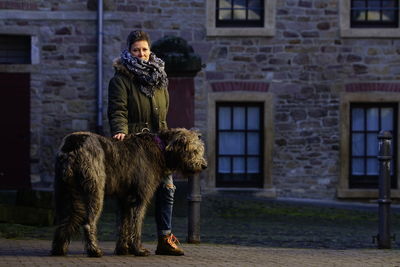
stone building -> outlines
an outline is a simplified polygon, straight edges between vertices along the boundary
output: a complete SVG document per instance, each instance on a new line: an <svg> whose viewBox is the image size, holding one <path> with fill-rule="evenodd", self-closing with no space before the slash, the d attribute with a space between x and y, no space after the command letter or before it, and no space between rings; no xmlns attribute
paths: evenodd
<svg viewBox="0 0 400 267"><path fill-rule="evenodd" d="M53 158L62 136L72 131L85 130L95 131L97 127L103 125L107 134L108 123L103 109L100 123L97 117L99 107L107 107L107 84L113 73L111 63L124 46L125 38L132 29L142 29L148 32L154 41L168 35L183 37L201 57L204 67L195 78L194 105L194 125L202 131L207 145L209 168L202 178L203 190L245 190L269 197L288 197L334 199L361 199L377 197L378 162L376 158L378 146L377 133L381 130L389 130L393 132L392 196L399 197L399 148L400 56L399 1L309 0L104 0L102 69L104 73L102 84L103 101L98 102L96 89L97 39L97 1L83 0L0 0L0 89L1 120L3 125L1 163L2 188L32 187L36 188L51 187L53 179Z"/></svg>

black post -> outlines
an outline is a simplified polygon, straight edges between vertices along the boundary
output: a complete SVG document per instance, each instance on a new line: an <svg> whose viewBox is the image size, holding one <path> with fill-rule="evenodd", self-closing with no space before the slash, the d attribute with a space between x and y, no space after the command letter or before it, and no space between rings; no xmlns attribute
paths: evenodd
<svg viewBox="0 0 400 267"><path fill-rule="evenodd" d="M188 177L188 232L187 243L200 243L200 207L201 197L200 182L200 178L198 174Z"/></svg>
<svg viewBox="0 0 400 267"><path fill-rule="evenodd" d="M379 172L379 197L378 201L379 207L379 233L377 237L378 241L378 249L391 249L391 238L390 234L391 230L391 212L390 208L391 202L390 196L391 180L391 166L390 166L392 157L391 154L391 144L392 136L391 132L387 131L381 131L378 136L379 142L379 154L378 158L380 171Z"/></svg>

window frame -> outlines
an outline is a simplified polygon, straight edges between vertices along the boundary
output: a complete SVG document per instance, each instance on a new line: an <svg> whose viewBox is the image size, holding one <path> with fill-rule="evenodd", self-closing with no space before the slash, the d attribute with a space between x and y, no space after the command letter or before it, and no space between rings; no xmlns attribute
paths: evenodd
<svg viewBox="0 0 400 267"><path fill-rule="evenodd" d="M386 22L382 20L376 21L367 20L363 21L354 21L352 18L352 14L356 8L353 7L353 2L355 1L351 1L351 10L350 19L351 27L354 28L398 28L399 26L399 14L398 12L395 16L395 21L393 22ZM382 6L381 7L378 11L379 11L381 17L383 11ZM397 10L399 10L399 4L398 0L397 0L393 2L397 3ZM370 9L362 8L364 9L358 8L359 9L366 11ZM367 11L365 14L366 16L368 15ZM381 0L380 4L382 4L382 0ZM365 0L363 1L367 1L369 0Z"/></svg>
<svg viewBox="0 0 400 267"><path fill-rule="evenodd" d="M364 111L368 108L377 108L381 109L387 107L393 108L394 111L393 116L393 136L397 136L398 126L396 123L397 119L398 109L398 103L381 103L371 102L367 103L353 102L350 105L350 110L349 114L350 118L349 148L349 188L360 189L377 189L379 185L379 175L370 175L366 174L361 176L372 179L376 179L377 183L376 184L365 183L367 187L360 187L356 185L352 179L357 179L358 176L352 174L352 160L354 156L352 152L352 137L355 132L364 134L365 136L369 133L377 132L378 134L381 129L379 124L379 131L373 131L365 129L363 131L358 131L353 130L352 125L353 118L352 114L353 108L362 108ZM392 164L393 172L391 184L391 189L397 189L398 187L396 174L397 164ZM358 158L362 158L364 161L364 172L367 165L365 159L373 157L367 155L366 146L364 148L364 156L357 156ZM394 137L392 144L394 148L398 147L397 146L398 140ZM393 151L393 160L396 161L397 159L397 150L395 149ZM367 121L365 118L364 123L364 127L366 128ZM367 140L365 137L364 141L364 145L366 145ZM380 123L380 118L378 118L378 119Z"/></svg>
<svg viewBox="0 0 400 267"><path fill-rule="evenodd" d="M248 187L263 188L263 179L264 167L263 162L264 152L262 148L257 155L251 155L247 153L247 149L248 133L255 132L259 133L259 140L260 148L264 147L263 129L264 115L264 102L233 102L217 101L216 104L216 148L216 166L215 170L216 180L216 187ZM233 158L237 157L244 158L245 169L247 172L247 158L257 156L259 163L259 173L257 173L258 179L255 181L222 181L221 179L223 174L219 174L219 158L222 157L229 157L231 162L231 169L229 175L234 175L232 168L232 162ZM242 155L221 155L219 149L219 135L223 132L243 132L245 135L245 153ZM247 110L251 107L255 107L259 108L260 115L258 124L260 129L254 130L247 128L247 116L245 115L245 129L232 129L233 121L234 118L233 111L235 107L245 107L245 114L247 114ZM222 107L229 107L231 112L230 115L231 125L231 129L218 129L219 121L219 109ZM247 176L252 175L245 171L242 175Z"/></svg>
<svg viewBox="0 0 400 267"><path fill-rule="evenodd" d="M241 20L236 20L232 18L233 13L235 9L234 7L229 8L230 10L231 15L231 19L229 20L219 20L218 17L220 10L227 10L227 8L220 8L219 4L221 0L216 0L216 27L221 28L226 27L230 28L241 27L257 27L259 28L264 26L264 20L265 12L264 1L260 0L261 6L261 16L259 20L250 20L246 18L247 19ZM248 13L249 9L247 5L249 0L246 0L246 6L244 9L246 12L246 17L248 17Z"/></svg>
<svg viewBox="0 0 400 267"><path fill-rule="evenodd" d="M339 4L340 29L340 36L344 38L396 38L400 37L400 26L393 28L385 28L379 27L379 28L351 27L351 0L342 0ZM400 18L400 8L397 16Z"/></svg>
<svg viewBox="0 0 400 267"><path fill-rule="evenodd" d="M352 103L397 103L400 110L400 93L392 93L384 91L380 92L379 91L369 92L362 91L360 92L343 92L340 96L340 149L340 170L339 181L337 189L337 197L346 199L353 198L363 198L376 199L379 195L379 189L370 189L350 188L349 183L349 172L350 164L349 160L350 156L350 122L351 111L350 107ZM400 191L399 188L390 190L393 198L400 198ZM397 114L393 114L397 117L397 129L400 125L399 110L397 110ZM397 178L397 186L399 186L399 168L396 168L395 175ZM394 147L396 155L400 155L400 147L398 142L395 149ZM400 141L400 133L397 131L396 139ZM400 162L400 161L398 156L395 163L398 167Z"/></svg>
<svg viewBox="0 0 400 267"><path fill-rule="evenodd" d="M207 36L275 36L275 30L276 0L264 0L264 10L263 27L217 27L216 14L217 0L207 0L206 3L206 28Z"/></svg>
<svg viewBox="0 0 400 267"><path fill-rule="evenodd" d="M226 91L224 92L212 92L208 93L207 122L207 148L208 166L204 178L204 190L207 191L226 191L245 190L256 191L258 195L268 197L276 197L276 193L274 185L272 183L272 155L274 142L273 111L273 93L262 92L230 91ZM262 139L264 140L262 150L264 155L262 165L264 169L262 181L263 181L262 188L222 187L216 187L216 150L215 146L216 142L216 102L252 102L263 103L264 108L263 125L263 134Z"/></svg>

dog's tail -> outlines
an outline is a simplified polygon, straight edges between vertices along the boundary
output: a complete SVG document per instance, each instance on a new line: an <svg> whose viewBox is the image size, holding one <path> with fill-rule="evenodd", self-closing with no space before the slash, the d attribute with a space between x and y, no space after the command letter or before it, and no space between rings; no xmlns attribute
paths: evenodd
<svg viewBox="0 0 400 267"><path fill-rule="evenodd" d="M55 164L55 172L54 189L55 211L55 224L60 224L66 220L69 214L71 214L71 200L72 202L71 196L70 187L67 182L72 175L73 175L68 155L63 153L59 153L56 157Z"/></svg>

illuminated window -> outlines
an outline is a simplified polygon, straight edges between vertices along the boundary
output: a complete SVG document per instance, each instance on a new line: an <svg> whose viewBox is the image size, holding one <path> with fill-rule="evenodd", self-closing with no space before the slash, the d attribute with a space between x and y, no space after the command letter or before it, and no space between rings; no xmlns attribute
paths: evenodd
<svg viewBox="0 0 400 267"><path fill-rule="evenodd" d="M216 0L216 27L263 27L264 21L264 1L260 0Z"/></svg>
<svg viewBox="0 0 400 267"><path fill-rule="evenodd" d="M351 0L351 27L358 28L397 28L399 23L399 0Z"/></svg>

